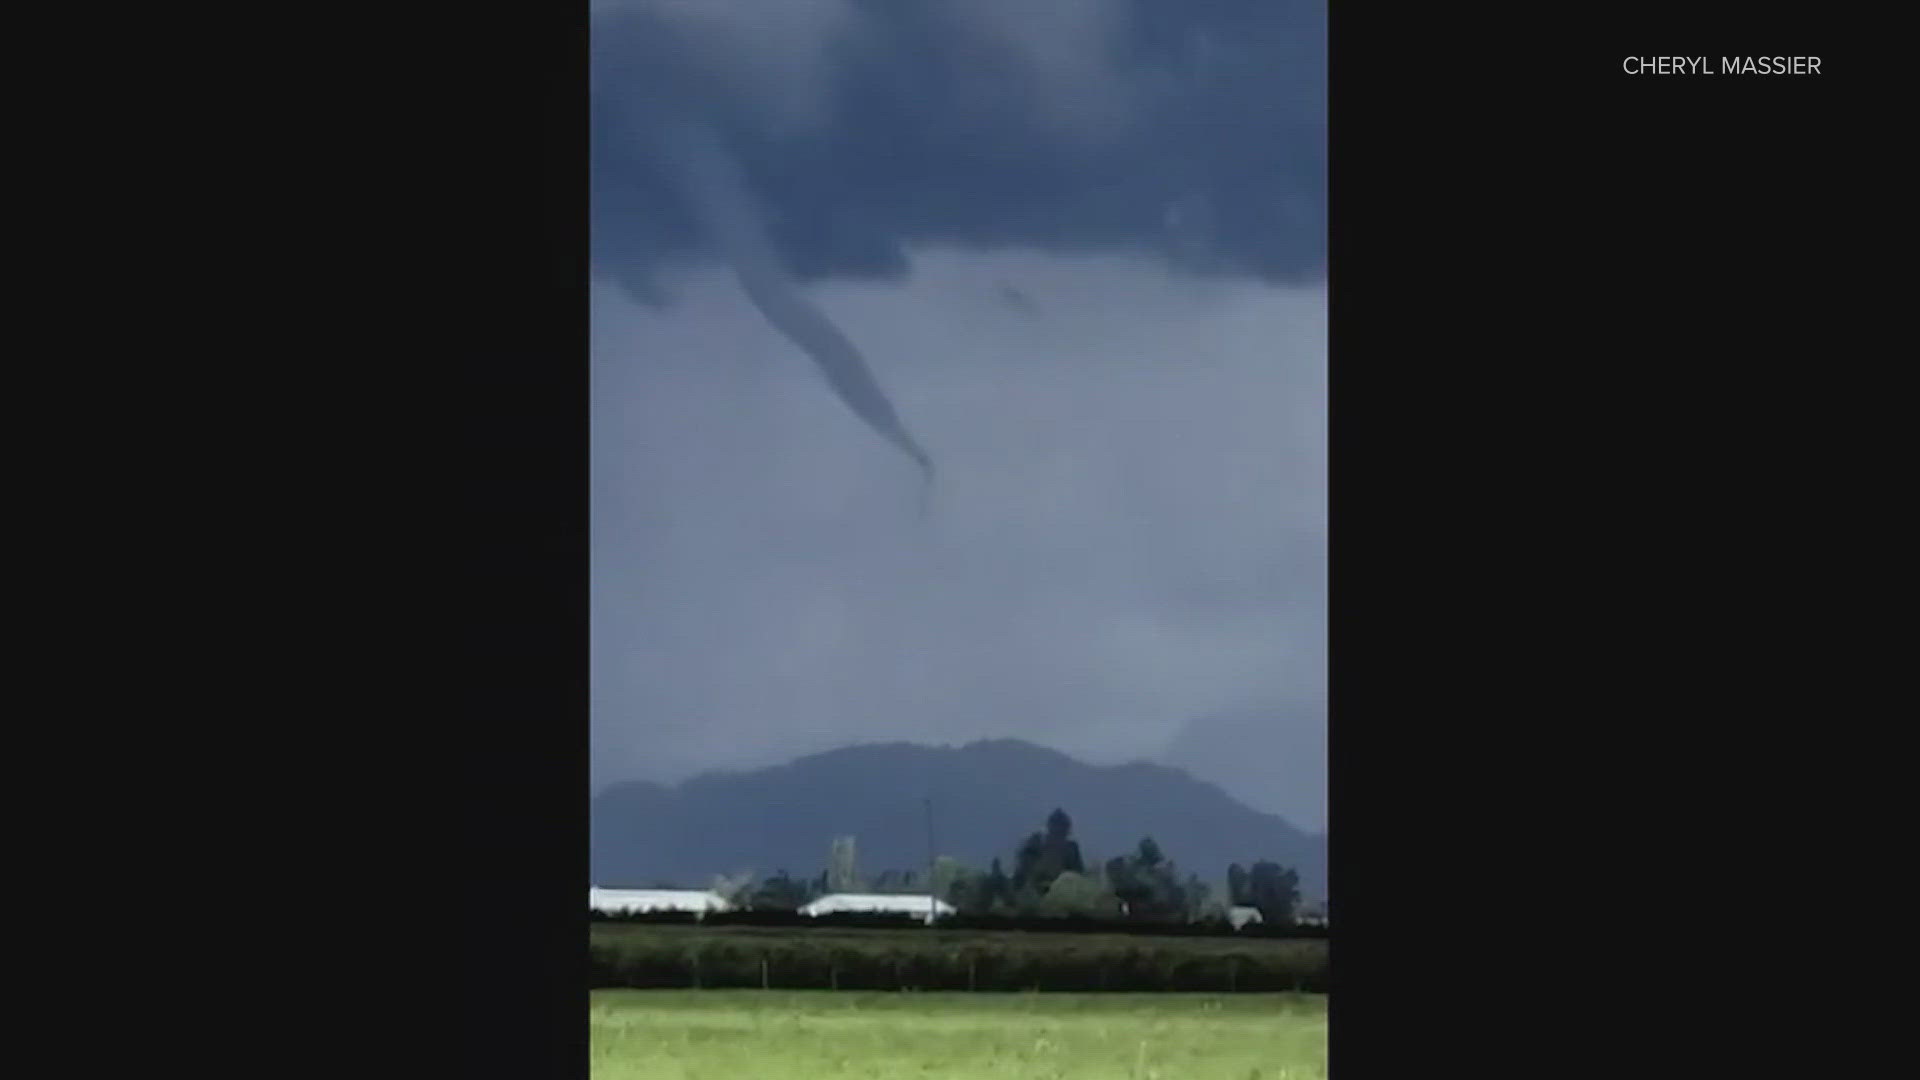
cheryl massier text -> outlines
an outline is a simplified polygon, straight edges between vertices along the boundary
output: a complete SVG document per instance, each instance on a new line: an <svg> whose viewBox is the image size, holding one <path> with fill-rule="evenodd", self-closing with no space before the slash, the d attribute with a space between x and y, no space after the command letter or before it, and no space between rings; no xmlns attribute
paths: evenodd
<svg viewBox="0 0 1920 1080"><path fill-rule="evenodd" d="M1821 58L1817 57L1721 57L1717 58L1699 57L1663 57L1628 57L1623 60L1622 69L1629 75L1649 74L1662 75L1683 74L1688 75L1719 74L1764 75L1820 75Z"/></svg>

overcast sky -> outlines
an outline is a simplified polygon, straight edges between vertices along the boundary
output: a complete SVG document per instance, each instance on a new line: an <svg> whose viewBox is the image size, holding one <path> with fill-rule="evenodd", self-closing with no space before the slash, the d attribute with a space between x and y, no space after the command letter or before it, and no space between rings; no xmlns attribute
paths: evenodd
<svg viewBox="0 0 1920 1080"><path fill-rule="evenodd" d="M593 369L593 783L768 764L854 741L1024 737L1099 764L1141 758L1177 764L1309 829L1325 828L1325 566L1324 7L1257 0L888 0L630 0L596 5ZM925 514L919 472L835 396L812 359L757 311L661 164L655 125L669 115L710 125L739 163L766 235L801 290L855 346L938 471Z"/></svg>

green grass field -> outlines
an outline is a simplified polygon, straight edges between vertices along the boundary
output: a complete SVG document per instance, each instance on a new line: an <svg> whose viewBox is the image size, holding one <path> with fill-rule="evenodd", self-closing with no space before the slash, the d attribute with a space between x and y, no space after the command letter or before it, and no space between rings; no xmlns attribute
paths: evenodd
<svg viewBox="0 0 1920 1080"><path fill-rule="evenodd" d="M1283 994L1189 995L1026 993L991 994L722 990L600 990L590 997L592 1080L712 1080L717 1077L786 1080L969 1078L1016 1080L1304 1080L1327 1076L1327 1000L1324 996Z"/></svg>

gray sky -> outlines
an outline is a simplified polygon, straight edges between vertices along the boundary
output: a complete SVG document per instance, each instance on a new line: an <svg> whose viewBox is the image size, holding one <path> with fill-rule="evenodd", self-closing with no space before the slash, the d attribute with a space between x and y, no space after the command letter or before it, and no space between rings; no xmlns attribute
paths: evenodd
<svg viewBox="0 0 1920 1080"><path fill-rule="evenodd" d="M1323 67L1272 75L1254 61L1318 54L1311 9L1276 24L1250 2L1212 3L1215 24L1172 25L1176 8L1159 0L1074 0L1051 5L923 0L874 7L856 0L631 0L613 7L647 33L599 19L593 317L593 783L635 777L670 781L706 768L757 766L856 741L1024 737L1096 763L1145 758L1179 765L1311 830L1325 827L1325 325L1322 106ZM940 471L924 518L916 470L837 400L806 355L759 314L648 160L646 103L666 96L723 131L743 163L781 256L813 301L856 346ZM921 79L894 116L863 111L884 82ZM666 29L692 61L679 73L645 61ZM914 17L971 29L927 36ZM1170 37L1180 46L1148 55L1137 44Z"/></svg>

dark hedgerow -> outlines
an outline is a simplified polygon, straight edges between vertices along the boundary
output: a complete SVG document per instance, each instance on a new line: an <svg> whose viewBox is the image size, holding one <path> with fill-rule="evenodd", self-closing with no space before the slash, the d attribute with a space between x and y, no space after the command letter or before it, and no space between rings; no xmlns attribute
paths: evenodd
<svg viewBox="0 0 1920 1080"><path fill-rule="evenodd" d="M592 922L629 923L647 925L695 925L703 920L698 912L683 911L609 912L594 910L589 913Z"/></svg>
<svg viewBox="0 0 1920 1080"><path fill-rule="evenodd" d="M1226 942L1197 937L1054 935L913 930L767 931L763 928L678 927L611 924L596 928L590 939L590 972L595 987L901 990L1064 991L1324 992L1327 987L1328 943L1312 939Z"/></svg>

